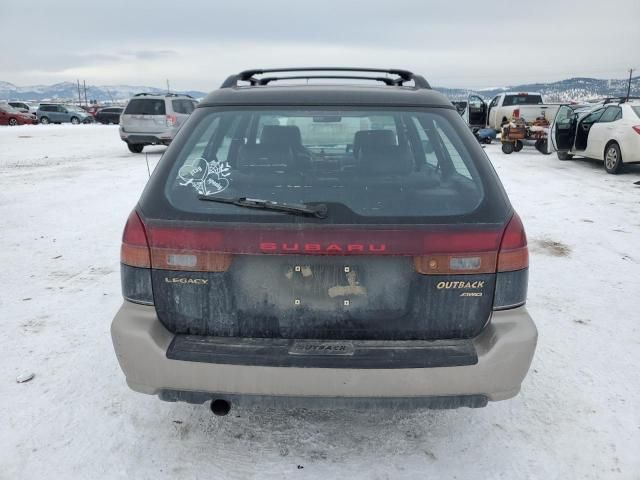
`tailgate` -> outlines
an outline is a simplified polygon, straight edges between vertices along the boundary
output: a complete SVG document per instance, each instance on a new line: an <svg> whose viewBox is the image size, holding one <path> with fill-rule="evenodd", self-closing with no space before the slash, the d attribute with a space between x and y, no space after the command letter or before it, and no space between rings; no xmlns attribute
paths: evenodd
<svg viewBox="0 0 640 480"><path fill-rule="evenodd" d="M161 131L167 128L166 125L166 120L164 115L136 115L124 114L122 117L122 122L127 132L134 133L152 133Z"/></svg>
<svg viewBox="0 0 640 480"><path fill-rule="evenodd" d="M490 319L495 283L495 254L464 256L489 262L475 274L449 272L430 274L421 273L434 261L444 261L442 255L418 256L394 254L392 245L384 244L384 251L372 253L365 250L383 248L381 243L350 242L351 247L358 246L356 254L344 255L248 252L253 242L258 249L272 243L257 243L260 234L249 232L241 238L213 249L227 253L207 253L204 261L196 258L203 255L202 245L193 250L174 252L166 248L152 249L152 279L155 308L162 323L174 333L233 337L376 340L443 339L474 337ZM311 245L328 245L321 241L317 243L292 242L284 245L290 250L304 250ZM161 234L150 228L150 243L166 247ZM185 264L177 270L176 263Z"/></svg>

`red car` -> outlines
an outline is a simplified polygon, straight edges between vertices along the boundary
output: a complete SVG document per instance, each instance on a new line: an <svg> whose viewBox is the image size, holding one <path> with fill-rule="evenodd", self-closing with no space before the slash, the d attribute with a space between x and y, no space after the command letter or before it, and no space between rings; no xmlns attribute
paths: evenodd
<svg viewBox="0 0 640 480"><path fill-rule="evenodd" d="M33 115L27 113L23 113L7 104L0 104L0 125L9 125L11 126L29 124L34 124L35 122Z"/></svg>

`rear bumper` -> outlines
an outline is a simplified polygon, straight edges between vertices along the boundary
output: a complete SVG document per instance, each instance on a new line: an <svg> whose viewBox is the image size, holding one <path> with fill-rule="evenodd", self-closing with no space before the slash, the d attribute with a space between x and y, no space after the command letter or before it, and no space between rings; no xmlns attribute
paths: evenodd
<svg viewBox="0 0 640 480"><path fill-rule="evenodd" d="M168 359L167 352L175 337L158 320L153 307L125 302L112 322L111 331L116 355L130 387L137 392L158 395L167 400L182 400L200 403L208 398L242 398L248 401L257 399L262 404L269 398L281 405L299 404L301 399L314 404L374 403L404 403L435 408L439 405L458 406L482 406L486 400L495 401L510 398L517 394L531 363L537 340L537 329L524 307L494 313L491 322L472 342L477 355L477 363L470 365L422 368L337 368L260 366ZM448 397L451 401L442 403L441 397Z"/></svg>
<svg viewBox="0 0 640 480"><path fill-rule="evenodd" d="M129 133L120 131L120 138L126 143L133 144L156 145L170 145L174 135L172 132L166 132L155 134Z"/></svg>

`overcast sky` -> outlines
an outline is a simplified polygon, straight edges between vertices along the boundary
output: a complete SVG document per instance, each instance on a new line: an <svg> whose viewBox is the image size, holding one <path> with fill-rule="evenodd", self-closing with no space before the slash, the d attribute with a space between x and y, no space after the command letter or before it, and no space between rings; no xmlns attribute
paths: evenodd
<svg viewBox="0 0 640 480"><path fill-rule="evenodd" d="M532 2L465 0L429 1L271 0L256 1L172 0L139 1L135 0L29 0L0 0L2 43L0 50L0 80L22 85L81 80L98 85L128 84L163 87L168 77L174 89L213 90L230 73L252 67L299 66L364 66L406 68L423 74L433 85L478 88L586 76L602 78L624 78L629 67L640 68L640 0L537 0Z"/></svg>

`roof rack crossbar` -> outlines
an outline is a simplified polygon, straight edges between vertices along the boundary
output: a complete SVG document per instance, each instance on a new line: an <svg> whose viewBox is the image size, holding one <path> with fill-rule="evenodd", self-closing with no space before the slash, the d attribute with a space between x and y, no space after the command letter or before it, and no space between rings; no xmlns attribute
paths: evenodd
<svg viewBox="0 0 640 480"><path fill-rule="evenodd" d="M606 97L604 100L603 104L608 104L617 102L619 104L624 103L630 100L636 100L640 99L640 97L636 96L620 96L618 97Z"/></svg>
<svg viewBox="0 0 640 480"><path fill-rule="evenodd" d="M397 85L396 81L392 78L384 77L359 76L345 75L301 75L299 76L266 77L257 80L257 85L266 85L272 82L286 80L330 79L339 79L362 80L368 80L385 83L388 86Z"/></svg>
<svg viewBox="0 0 640 480"><path fill-rule="evenodd" d="M228 88L237 86L240 81L249 82L250 86L265 85L272 81L285 78L290 79L290 77L269 77L261 79L259 79L254 76L269 73L296 72L350 72L383 73L395 75L399 78L393 79L389 78L389 83L385 80L377 80L384 77L364 77L361 79L369 79L374 78L378 81L381 81L388 85L402 86L404 82L413 81L417 88L431 89L429 83L421 76L407 70L399 69L384 69L368 68L346 67L296 67L292 68L256 69L245 70L235 75L229 76L223 83L221 88ZM326 78L329 76L317 75L309 75L301 77L307 79L322 78ZM337 78L348 78L355 79L352 75ZM265 83L260 82L265 80L269 80Z"/></svg>

